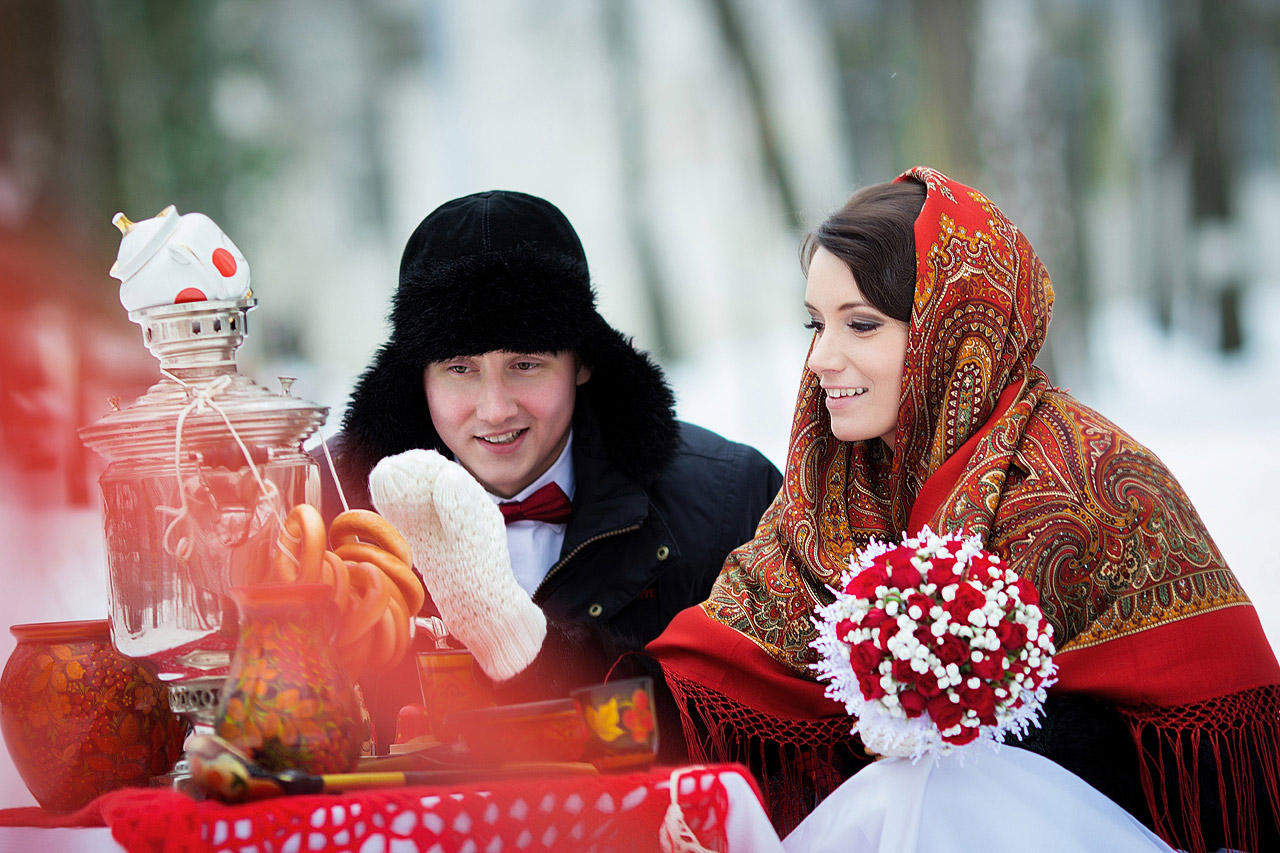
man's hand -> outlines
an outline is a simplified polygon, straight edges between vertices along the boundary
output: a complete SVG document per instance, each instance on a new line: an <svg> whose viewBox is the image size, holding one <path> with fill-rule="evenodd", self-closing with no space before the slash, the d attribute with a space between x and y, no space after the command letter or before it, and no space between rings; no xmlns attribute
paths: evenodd
<svg viewBox="0 0 1280 853"><path fill-rule="evenodd" d="M501 683L527 668L541 647L546 631L546 618L516 581L511 567L502 514L476 480L460 466L431 450L413 450L382 459L370 474L370 490L376 510L399 529L412 546L416 564L450 632L466 645L489 677Z"/></svg>

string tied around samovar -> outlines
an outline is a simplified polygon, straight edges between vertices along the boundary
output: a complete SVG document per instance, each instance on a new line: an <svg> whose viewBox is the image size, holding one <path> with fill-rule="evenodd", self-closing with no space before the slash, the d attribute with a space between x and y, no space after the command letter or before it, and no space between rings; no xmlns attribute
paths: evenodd
<svg viewBox="0 0 1280 853"><path fill-rule="evenodd" d="M185 562L191 557L195 546L189 537L181 536L175 545L172 540L174 532L191 515L187 491L183 484L182 456L183 425L190 414L199 414L211 409L221 417L233 439L242 452L247 464L279 524L283 525L283 519L276 499L278 488L263 477L249 450L226 412L215 398L227 390L235 378L231 374L221 375L203 387L195 386L161 367L160 373L183 387L190 399L177 416L175 433L174 464L181 507L157 507L162 511L175 516L167 526L163 539L163 546L166 552Z"/></svg>
<svg viewBox="0 0 1280 853"><path fill-rule="evenodd" d="M321 433L321 438L320 445L328 466L329 471L332 478L344 512L348 511L350 508L346 498L342 484L337 472L336 467L329 449L328 444Z"/></svg>

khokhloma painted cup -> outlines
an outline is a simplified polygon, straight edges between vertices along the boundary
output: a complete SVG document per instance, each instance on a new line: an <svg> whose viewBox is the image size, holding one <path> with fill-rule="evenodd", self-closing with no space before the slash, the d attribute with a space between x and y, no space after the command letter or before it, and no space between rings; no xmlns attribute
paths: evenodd
<svg viewBox="0 0 1280 853"><path fill-rule="evenodd" d="M659 746L652 678L643 676L584 687L571 691L571 697L586 725L589 735L583 757L602 771L616 772L645 769L654 761Z"/></svg>
<svg viewBox="0 0 1280 853"><path fill-rule="evenodd" d="M217 714L215 732L247 753L271 772L295 769L316 774L345 772L355 768L366 733L356 692L339 663L332 642L337 612L330 599L332 589L322 584L268 583L231 590L240 611L239 638Z"/></svg>

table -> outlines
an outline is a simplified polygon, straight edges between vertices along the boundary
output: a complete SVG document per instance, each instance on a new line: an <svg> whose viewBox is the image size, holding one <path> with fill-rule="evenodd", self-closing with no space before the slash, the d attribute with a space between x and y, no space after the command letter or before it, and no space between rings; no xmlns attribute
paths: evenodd
<svg viewBox="0 0 1280 853"><path fill-rule="evenodd" d="M628 774L509 779L444 788L410 787L338 794L283 797L237 805L197 801L165 789L130 789L105 794L73 815L55 816L35 808L0 810L0 850L128 851L208 851L212 853L329 853L409 853L413 851L631 851L659 851L659 832L680 816L705 849L737 853L771 853L782 848L761 806L760 795L748 771L735 764L655 768ZM672 809L672 783L676 784L678 809Z"/></svg>

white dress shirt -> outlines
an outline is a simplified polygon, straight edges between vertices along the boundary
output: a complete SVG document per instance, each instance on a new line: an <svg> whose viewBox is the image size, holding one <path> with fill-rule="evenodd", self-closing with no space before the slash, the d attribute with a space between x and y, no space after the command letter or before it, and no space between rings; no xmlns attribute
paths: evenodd
<svg viewBox="0 0 1280 853"><path fill-rule="evenodd" d="M532 595L559 557L567 525L528 520L522 520L506 524L507 541L514 573L519 585ZM511 500L524 500L535 491L548 483L555 482L572 501L575 485L574 467L571 453L573 437L571 430L566 445L554 464L540 477L512 498L502 498L489 493L495 504Z"/></svg>

